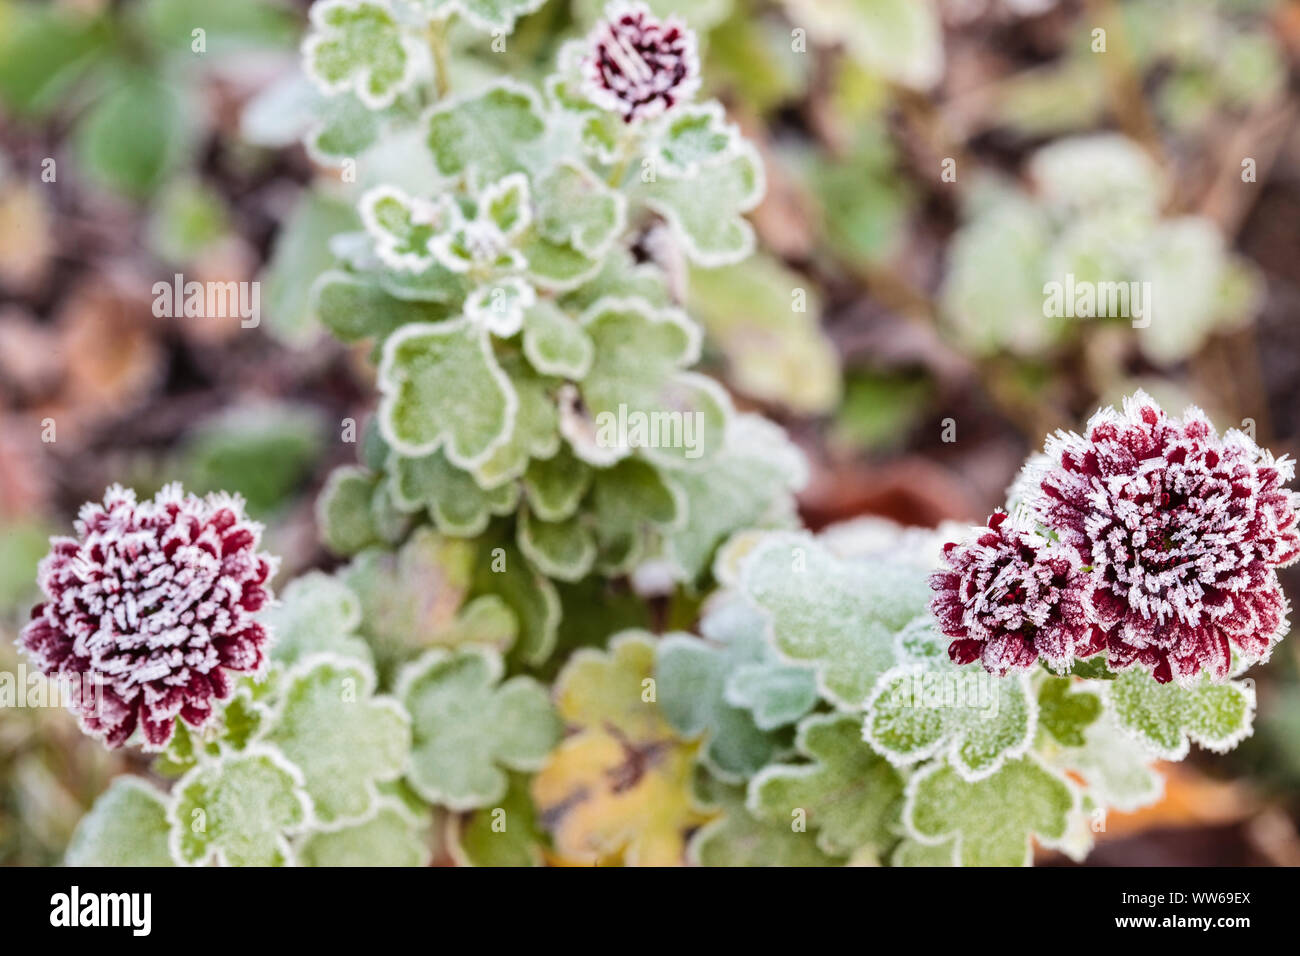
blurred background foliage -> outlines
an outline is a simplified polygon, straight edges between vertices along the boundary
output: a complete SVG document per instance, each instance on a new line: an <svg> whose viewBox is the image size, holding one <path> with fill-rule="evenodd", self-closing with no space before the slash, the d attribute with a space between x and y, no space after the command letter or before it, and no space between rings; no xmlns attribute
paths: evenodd
<svg viewBox="0 0 1300 956"><path fill-rule="evenodd" d="M669 261L678 296L707 330L707 363L744 407L759 409L788 428L814 464L801 509L811 527L868 514L910 524L976 520L1001 499L1020 462L1055 427L1078 427L1095 408L1140 385L1168 405L1202 404L1221 428L1246 422L1279 455L1300 449L1300 141L1296 63L1300 50L1300 1L1247 0L651 0L654 8L680 11L701 34L705 82L763 151L770 189L753 218L764 251L741 265L706 273ZM331 561L318 544L311 503L330 467L353 458L347 422L364 423L374 393L365 356L322 335L310 311L309 285L332 260L325 239L357 222L337 170L316 165L297 144L305 129L267 120L315 95L298 71L297 46L309 4L281 0L0 0L0 672L19 668L11 640L34 597L33 568L50 535L115 479L149 493L168 479L244 493L288 576ZM1300 673L1293 639L1260 674L1257 734L1229 758L1179 766L1160 806L1112 822L1092 863L1300 863ZM0 863L52 863L85 806L130 756L105 755L59 710L0 709ZM500 69L533 79L599 14L599 0L550 0L498 50L473 31L455 32L452 68L461 87ZM1158 310L1149 329L1121 320L1045 319L1042 283L1062 275L1151 280ZM237 320L154 317L150 288L178 272L193 280L262 281L262 326L241 331ZM619 620L639 619L639 607L610 607Z"/></svg>

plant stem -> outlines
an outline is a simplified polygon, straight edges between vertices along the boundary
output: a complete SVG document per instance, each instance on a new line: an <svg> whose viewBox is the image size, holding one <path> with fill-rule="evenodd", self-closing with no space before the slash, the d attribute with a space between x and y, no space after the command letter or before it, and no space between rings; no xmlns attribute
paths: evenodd
<svg viewBox="0 0 1300 956"><path fill-rule="evenodd" d="M436 93L439 100L445 99L450 90L450 75L448 59L448 35L453 18L449 17L445 20L437 20L430 23L427 34L429 47L434 60Z"/></svg>

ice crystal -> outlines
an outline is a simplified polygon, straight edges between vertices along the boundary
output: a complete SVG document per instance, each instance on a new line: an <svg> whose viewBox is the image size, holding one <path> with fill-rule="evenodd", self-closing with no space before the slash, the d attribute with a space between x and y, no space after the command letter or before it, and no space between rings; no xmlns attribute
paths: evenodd
<svg viewBox="0 0 1300 956"><path fill-rule="evenodd" d="M268 634L254 614L271 599L267 584L276 560L258 549L262 527L244 516L242 499L218 493L200 499L172 483L148 501L138 502L133 492L114 484L101 502L84 504L75 525L77 537L55 537L37 575L46 600L36 606L18 641L45 675L70 680L75 689L69 702L88 732L101 737L109 747L119 747L140 727L146 749L161 749L172 736L176 717L197 729L214 717L214 702L229 699L235 687L231 672L258 673L264 665Z"/></svg>

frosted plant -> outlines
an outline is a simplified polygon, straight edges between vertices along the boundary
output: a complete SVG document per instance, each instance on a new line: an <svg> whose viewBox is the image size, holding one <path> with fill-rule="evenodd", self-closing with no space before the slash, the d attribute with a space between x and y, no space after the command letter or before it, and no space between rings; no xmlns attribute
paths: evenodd
<svg viewBox="0 0 1300 956"><path fill-rule="evenodd" d="M345 563L291 580L273 605L264 588L274 562L257 552L257 533L232 500L182 498L177 488L142 506L122 490L83 513L78 540L58 539L41 573L48 596L23 641L45 670L99 668L134 710L86 728L123 745L140 722L156 776L115 780L77 827L67 859L84 865L421 865L440 855L465 865L604 864L1025 865L1038 845L1085 856L1097 815L1159 798L1158 760L1232 747L1251 732L1256 699L1242 672L1282 637L1286 608L1274 571L1297 554L1291 470L1233 433L1218 439L1199 415L1170 420L1144 397L1094 420L1086 437L1059 434L1017 485L1014 517L1000 511L972 543L941 550L942 534L861 522L818 537L798 530L794 497L808 466L780 427L734 409L721 386L694 371L704 338L649 249L709 270L745 259L755 238L745 217L763 193L762 163L717 102L698 102L694 38L660 7L618 4L584 37L571 41L539 87L508 78L462 81L445 43L454 20L473 31L509 30L537 0L326 0L315 7L303 62L317 92L306 144L317 160L364 171L348 192L360 228L331 236L336 261L313 285L318 320L345 343L370 343L378 397L355 464L335 470L317 502L321 536ZM929 36L929 4L867 5L900 14L903 33ZM835 3L818 24L868 8ZM1074 198L1099 192L1078 169ZM652 632L666 607L673 632ZM1143 627L1153 613L1174 627Z"/></svg>
<svg viewBox="0 0 1300 956"><path fill-rule="evenodd" d="M145 747L156 750L169 743L177 717L195 730L206 726L233 692L236 675L260 673L266 662L267 631L255 615L270 599L268 581L276 561L258 549L262 526L248 520L238 497L184 495L179 485L168 485L150 501L138 502L134 493L115 485L106 492L102 504L85 504L76 523L77 538L54 538L51 553L41 562L38 580L46 600L35 608L20 638L21 646L46 676L79 679L80 691L72 700L85 728L113 748L123 745L139 727Z"/></svg>

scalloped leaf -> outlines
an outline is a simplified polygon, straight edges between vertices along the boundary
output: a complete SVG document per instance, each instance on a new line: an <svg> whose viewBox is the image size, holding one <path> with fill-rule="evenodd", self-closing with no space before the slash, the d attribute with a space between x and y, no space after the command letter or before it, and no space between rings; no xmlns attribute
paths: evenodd
<svg viewBox="0 0 1300 956"><path fill-rule="evenodd" d="M501 357L500 364L510 381L519 401L519 408L508 440L497 449L487 461L475 470L475 479L484 488L497 489L505 482L511 482L525 474L531 460L552 458L562 446L556 395L558 381L539 374L517 353L512 352Z"/></svg>
<svg viewBox="0 0 1300 956"><path fill-rule="evenodd" d="M682 511L678 498L661 473L648 463L637 459L625 459L612 467L598 470L594 474L589 504L598 550L598 567L607 577L631 570L647 553L652 537L660 530L680 520Z"/></svg>
<svg viewBox="0 0 1300 956"><path fill-rule="evenodd" d="M688 257L696 264L710 268L733 264L746 258L754 249L754 231L743 215L757 207L766 189L765 176L760 156L750 143L741 142L733 154L723 161L697 166L689 176L672 176L667 169L660 169L651 182L637 180L630 188L630 195L664 217Z"/></svg>
<svg viewBox="0 0 1300 956"><path fill-rule="evenodd" d="M808 826L816 828L819 848L830 855L847 855L863 849L882 852L894 841L904 787L903 776L885 759L871 750L861 739L860 720L851 714L811 715L799 724L796 746L812 763L768 766L749 782L747 805L751 813L768 822L790 825L801 810Z"/></svg>
<svg viewBox="0 0 1300 956"><path fill-rule="evenodd" d="M306 656L316 653L330 653L352 658L370 666L373 662L373 655L368 644L355 633L361 622L361 603L357 596L338 578L318 571L311 571L290 582L280 594L278 602L265 613L265 621L273 637L271 651L274 659L290 667Z"/></svg>
<svg viewBox="0 0 1300 956"><path fill-rule="evenodd" d="M793 724L814 707L818 699L814 673L806 667L791 666L782 662L766 639L766 622L762 614L738 596L729 595L710 606L700 623L700 632L706 639L723 644L748 646L752 651L751 659L738 663L726 680L724 695L728 704L749 711L757 727L765 731Z"/></svg>
<svg viewBox="0 0 1300 956"><path fill-rule="evenodd" d="M922 843L932 845L951 842L954 863L965 866L1024 866L1032 863L1032 836L1048 846L1059 844L1066 836L1076 797L1067 783L1030 757L1007 762L996 774L974 782L965 780L944 761L931 764L919 770L909 783L902 821L912 837Z"/></svg>
<svg viewBox="0 0 1300 956"><path fill-rule="evenodd" d="M840 866L845 862L843 858L827 854L819 847L812 831L796 831L788 821L774 823L756 818L745 806L745 788L728 785L711 777L705 771L696 774L694 797L702 806L721 812L721 816L703 826L693 835L688 848L689 859L695 865L725 867L760 866Z"/></svg>
<svg viewBox="0 0 1300 956"><path fill-rule="evenodd" d="M1186 756L1192 742L1205 749L1220 753L1228 752L1252 733L1255 710L1255 693L1252 681L1231 680L1217 684L1204 677L1196 686L1185 688L1173 683L1159 685L1147 671L1134 667L1121 672L1115 679L1105 683L1106 703L1122 729L1145 746L1152 754L1168 760L1179 760Z"/></svg>
<svg viewBox="0 0 1300 956"><path fill-rule="evenodd" d="M555 648L561 610L558 596L553 583L532 567L517 547L512 536L506 538L504 529L483 541L474 569L473 590L474 595L492 595L504 602L513 613L517 621L517 639L511 651L511 663L534 667L546 661Z"/></svg>
<svg viewBox="0 0 1300 956"><path fill-rule="evenodd" d="M542 374L575 380L583 378L590 368L594 354L593 344L578 322L548 299L535 303L523 312L523 348L525 356L534 369Z"/></svg>
<svg viewBox="0 0 1300 956"><path fill-rule="evenodd" d="M301 865L317 867L415 867L428 865L432 855L421 827L413 823L408 813L391 798L383 798L373 815L364 821L335 830L311 834L300 846L298 854Z"/></svg>
<svg viewBox="0 0 1300 956"><path fill-rule="evenodd" d="M537 303L536 291L527 281L516 276L510 276L483 283L466 298L465 315L473 323L500 338L509 338L517 334L523 326L525 311Z"/></svg>
<svg viewBox="0 0 1300 956"><path fill-rule="evenodd" d="M375 812L378 799L377 783L401 777L412 737L407 715L394 699L373 697L376 681L372 667L353 659L326 653L305 658L283 678L283 693L273 727L266 738L302 772L304 786L313 803L315 822L327 830L358 822Z"/></svg>
<svg viewBox="0 0 1300 956"><path fill-rule="evenodd" d="M564 521L575 514L592 481L592 468L576 457L565 445L555 456L545 459L533 459L523 478L523 486L530 510L544 521Z"/></svg>
<svg viewBox="0 0 1300 956"><path fill-rule="evenodd" d="M170 845L173 857L191 865L209 862L234 866L281 866L294 862L289 836L306 828L311 821L311 802L303 788L301 772L273 749L256 744L243 752L229 753L192 769L176 783L168 813L170 824Z"/></svg>
<svg viewBox="0 0 1300 956"><path fill-rule="evenodd" d="M503 867L538 866L543 862L542 845L544 839L530 792L530 778L524 774L510 773L507 793L497 807L486 807L448 820L448 843L451 854L459 865L470 866Z"/></svg>
<svg viewBox="0 0 1300 956"><path fill-rule="evenodd" d="M701 329L677 309L658 309L645 302L632 299L602 299L583 314L582 325L595 346L594 362L579 387L587 414L591 435L570 434L570 442L581 441L574 450L596 464L610 464L636 452L659 464L675 468L707 457L723 447L731 403L718 385L702 375L680 371L699 359Z"/></svg>
<svg viewBox="0 0 1300 956"><path fill-rule="evenodd" d="M666 552L687 581L697 581L708 569L717 547L741 530L795 526L798 522L794 493L806 484L808 473L805 458L781 428L757 415L742 415L732 419L727 429L725 446L698 467L674 471L668 479L686 505L688 520L666 534Z"/></svg>
<svg viewBox="0 0 1300 956"><path fill-rule="evenodd" d="M322 542L335 554L350 555L380 543L380 537L372 519L371 504L379 482L378 476L359 466L342 466L332 471L316 502L316 520Z"/></svg>
<svg viewBox="0 0 1300 956"><path fill-rule="evenodd" d="M382 396L377 418L384 438L395 451L417 458L442 448L451 462L470 471L485 462L508 438L518 407L518 398L508 378L493 355L488 336L465 319L438 324L420 323L402 328L386 340L379 372L379 386Z"/></svg>
<svg viewBox="0 0 1300 956"><path fill-rule="evenodd" d="M384 264L393 269L411 272L421 272L433 266L435 260L430 244L432 239L452 224L454 215L451 200L445 196L433 201L410 196L394 186L380 186L368 190L360 200L359 211L366 230L373 239L376 254Z"/></svg>
<svg viewBox="0 0 1300 956"><path fill-rule="evenodd" d="M375 110L387 108L414 83L421 60L421 49L404 32L387 2L376 0L320 0L309 10L312 28L303 44L302 53L307 74L324 93L331 96L350 91L368 108Z"/></svg>
<svg viewBox="0 0 1300 956"><path fill-rule="evenodd" d="M468 646L451 651L433 649L403 670L396 693L412 716L413 740L408 782L425 799L460 811L494 804L506 796L508 780L505 770L537 770L560 737L562 728L543 687L530 677L515 677L499 685L505 666L499 653L489 648Z"/></svg>
<svg viewBox="0 0 1300 956"><path fill-rule="evenodd" d="M549 577L564 581L577 581L586 576L594 565L597 553L596 543L589 529L577 517L552 523L535 518L525 509L520 514L517 529L517 541L520 549L533 565Z"/></svg>
<svg viewBox="0 0 1300 956"><path fill-rule="evenodd" d="M977 780L993 774L1007 760L1022 756L1032 743L1037 723L1037 705L1028 680L1024 673L999 679L978 668L956 666L941 656L932 656L923 663L905 664L884 674L868 702L863 738L875 749L896 765L910 765L942 754L964 779Z"/></svg>
<svg viewBox="0 0 1300 956"><path fill-rule="evenodd" d="M507 80L502 80L471 97L451 100L438 104L427 117L428 142L437 170L446 177L468 176L472 184L494 183L511 173L527 170L530 148L538 145L545 130L543 107L535 91L525 85Z"/></svg>
<svg viewBox="0 0 1300 956"><path fill-rule="evenodd" d="M450 314L430 290L428 300L418 301L396 297L374 280L339 271L329 271L319 275L312 288L313 310L321 323L343 342L350 343L370 339L383 343L395 330L411 324L441 321ZM444 270L434 270L442 277L450 277L446 288L437 294L448 302L456 300L459 290L451 285L451 281L461 281Z"/></svg>
<svg viewBox="0 0 1300 956"><path fill-rule="evenodd" d="M626 198L610 188L586 167L572 160L563 160L539 178L536 185L536 227L546 238L563 245L568 245L588 256L595 258L601 257L622 231L626 223Z"/></svg>
<svg viewBox="0 0 1300 956"><path fill-rule="evenodd" d="M169 847L168 796L140 778L125 775L114 778L76 827L67 848L64 865L76 867L108 867L175 866Z"/></svg>
<svg viewBox="0 0 1300 956"><path fill-rule="evenodd" d="M769 617L773 644L786 661L811 665L817 672L820 691L832 702L843 707L860 707L867 701L879 677L896 664L895 638L910 622L927 613L931 594L924 572L892 562L854 561L838 558L809 536L773 533L757 543L742 565L738 588Z"/></svg>
<svg viewBox="0 0 1300 956"><path fill-rule="evenodd" d="M519 486L507 483L491 490L484 490L470 473L454 466L440 450L423 457L407 457L395 454L390 459L389 469L392 494L397 507L408 512L425 509L441 534L454 537L471 538L481 534L493 516L511 514L518 505Z"/></svg>

